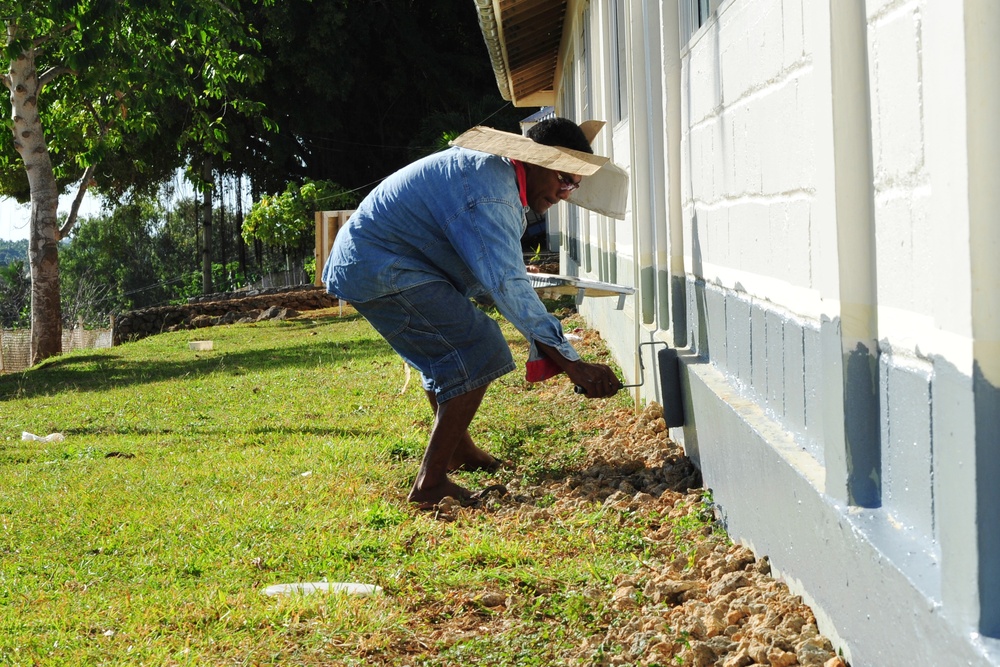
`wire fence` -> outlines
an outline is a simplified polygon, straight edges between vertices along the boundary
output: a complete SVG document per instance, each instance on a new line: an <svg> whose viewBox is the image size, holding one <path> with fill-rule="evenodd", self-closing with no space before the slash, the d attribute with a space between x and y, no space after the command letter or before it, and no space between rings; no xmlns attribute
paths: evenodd
<svg viewBox="0 0 1000 667"><path fill-rule="evenodd" d="M0 329L0 373L23 371L30 367L30 345L31 335L29 329ZM86 329L79 327L70 329L64 329L62 336L62 351L67 352L79 349L87 349L108 348L112 347L112 329Z"/></svg>
<svg viewBox="0 0 1000 667"><path fill-rule="evenodd" d="M8 329L0 328L0 373L7 373L24 371L30 367L30 329ZM64 328L62 335L62 352L84 349L110 348L113 344L113 329L91 329L77 326L70 329ZM309 277L303 269L271 272L243 289L249 290L272 289L283 287L309 285ZM232 294L226 298L237 298L239 294Z"/></svg>
<svg viewBox="0 0 1000 667"><path fill-rule="evenodd" d="M267 274L263 276L258 280L247 285L244 289L263 289L298 286L309 283L309 278L305 271L301 269L291 269L284 271L280 271Z"/></svg>

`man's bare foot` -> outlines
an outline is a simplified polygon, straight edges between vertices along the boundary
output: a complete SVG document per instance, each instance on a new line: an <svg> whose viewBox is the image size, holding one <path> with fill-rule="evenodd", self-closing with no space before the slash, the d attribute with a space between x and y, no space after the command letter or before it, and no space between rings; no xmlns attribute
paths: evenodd
<svg viewBox="0 0 1000 667"><path fill-rule="evenodd" d="M502 466L502 462L475 445L467 435L453 453L448 463L448 472L462 471L467 472L494 472Z"/></svg>
<svg viewBox="0 0 1000 667"><path fill-rule="evenodd" d="M449 493L436 501L429 500L419 501L413 499L411 491L410 501L418 511L433 511L443 506L443 501L447 498L453 498L459 507L478 507L490 497L500 498L508 494L508 489L503 484L493 484L475 492L469 492L456 485L451 485L469 494L464 496L453 496Z"/></svg>
<svg viewBox="0 0 1000 667"><path fill-rule="evenodd" d="M454 457L449 465L448 472L487 472L492 473L497 471L503 466L503 462L491 456L487 459L478 461L465 461L459 464L454 464Z"/></svg>
<svg viewBox="0 0 1000 667"><path fill-rule="evenodd" d="M462 502L468 500L473 494L468 490L449 480L445 479L442 483L432 487L420 488L415 484L408 496L408 501L420 510L430 510L446 497L453 497Z"/></svg>

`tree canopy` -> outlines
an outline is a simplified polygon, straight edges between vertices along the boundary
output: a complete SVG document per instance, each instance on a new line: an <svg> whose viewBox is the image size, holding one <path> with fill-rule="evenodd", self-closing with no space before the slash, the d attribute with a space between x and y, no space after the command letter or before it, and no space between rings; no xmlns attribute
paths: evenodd
<svg viewBox="0 0 1000 667"><path fill-rule="evenodd" d="M27 261L27 256L28 245L26 240L21 240L11 241L0 239L0 267L6 266L15 261Z"/></svg>
<svg viewBox="0 0 1000 667"><path fill-rule="evenodd" d="M414 159L437 150L437 140L444 131L461 132L489 118L492 126L518 132L518 120L529 113L512 107L500 97L473 3L450 0L377 0L366 2L288 0L255 9L267 72L248 95L263 102L274 125L270 130L251 119L240 124L241 139L233 144L230 165L251 176L257 192L283 192L286 182L306 179L332 181L348 189L365 189Z"/></svg>
<svg viewBox="0 0 1000 667"><path fill-rule="evenodd" d="M6 50L9 68L3 79L8 89L13 131L0 144L0 186L4 193L31 197L30 252L33 363L61 351L61 329L58 242L75 224L76 206L60 228L57 218L58 194L67 182L80 181L80 196L100 175L133 177L152 164L162 172L179 163L186 153L226 154L226 115L260 112L261 105L240 96L237 84L250 85L262 75L258 40L243 10L256 4L253 0L119 0L27 0L5 8ZM131 169L98 170L108 155L128 158ZM152 159L144 163L131 148L149 146ZM173 146L173 153L159 148L165 140ZM173 133L164 137L163 127L169 126Z"/></svg>
<svg viewBox="0 0 1000 667"><path fill-rule="evenodd" d="M319 210L338 210L350 208L356 204L357 198L334 183L327 181L314 182L308 179L300 186L296 183L289 183L282 194L263 196L254 204L244 221L242 231L243 239L251 243L256 240L270 245L286 248L300 246L304 238L312 240L314 229L314 213Z"/></svg>
<svg viewBox="0 0 1000 667"><path fill-rule="evenodd" d="M73 184L97 189L115 209L153 196L182 166L220 201L219 185L227 179L246 178L253 194L301 192L313 183L362 196L382 178L416 158L441 148L441 137L483 123L516 132L518 119L530 112L512 108L499 97L473 4L442 0L322 0L26 0L5 10L8 99L2 101L13 132L0 134L0 194L32 202L30 257L34 361L58 351L60 304L59 265L59 241L73 232L76 214L57 217L57 197ZM104 246L103 254L114 258L118 238L144 239L142 229L125 230L128 225L145 225L153 243L139 242L131 252L146 257L128 270L128 279L104 281L119 292L139 285L143 263L156 267L158 280L176 280L198 269L198 252L217 243L221 261L207 259L204 266L223 271L224 283L268 269L270 244L288 245L287 229L259 227L246 248L238 235L244 219L238 209L214 217L210 195L202 203L186 201L182 216L162 206L140 216L136 211L104 222L118 231L92 229L72 235L73 257L87 257L86 246ZM117 296L114 308L150 304ZM297 242L302 248L309 229L301 227ZM84 260L73 261L74 283ZM178 298L169 289L160 298ZM156 290L137 292L150 298Z"/></svg>
<svg viewBox="0 0 1000 667"><path fill-rule="evenodd" d="M24 260L13 260L8 264L0 266L0 328L23 326L28 316L27 310L29 302L28 295L29 289Z"/></svg>

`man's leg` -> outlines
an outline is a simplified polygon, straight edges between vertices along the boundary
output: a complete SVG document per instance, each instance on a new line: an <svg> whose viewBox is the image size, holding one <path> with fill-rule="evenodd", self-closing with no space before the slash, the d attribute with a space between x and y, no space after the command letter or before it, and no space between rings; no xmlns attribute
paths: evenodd
<svg viewBox="0 0 1000 667"><path fill-rule="evenodd" d="M447 472L462 471L472 472L481 471L493 472L500 466L500 462L488 453L475 445L473 440L467 429L455 449L448 464ZM435 415L438 413L438 404L435 392L428 390L424 391Z"/></svg>
<svg viewBox="0 0 1000 667"><path fill-rule="evenodd" d="M434 426L417 476L408 498L411 503L436 503L448 495L464 500L472 494L447 478L449 463L458 448L468 434L467 430L479 407L488 387L488 383L437 405Z"/></svg>
<svg viewBox="0 0 1000 667"><path fill-rule="evenodd" d="M470 468L469 462L493 463L492 457L476 447L468 433L468 427L475 415L490 382L516 368L507 342L498 324L449 283L438 281L414 287L367 302L355 303L355 307L407 363L420 371L424 388L437 390L445 399L438 404L436 398L430 403L435 412L435 421L419 472L409 495L410 502L430 507L448 495L464 500L474 495L448 479L449 466Z"/></svg>

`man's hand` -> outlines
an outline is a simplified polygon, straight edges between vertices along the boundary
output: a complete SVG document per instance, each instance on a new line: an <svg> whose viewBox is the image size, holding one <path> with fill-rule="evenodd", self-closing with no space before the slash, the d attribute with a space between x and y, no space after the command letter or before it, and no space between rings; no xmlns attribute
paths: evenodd
<svg viewBox="0 0 1000 667"><path fill-rule="evenodd" d="M583 389L583 393L589 398L600 398L614 396L622 387L622 383L610 367L603 364L594 364L581 361L568 363L564 370L577 387Z"/></svg>
<svg viewBox="0 0 1000 667"><path fill-rule="evenodd" d="M534 341L538 348L550 358L576 384L578 394L581 388L588 398L600 398L612 396L622 388L622 383L611 368L607 365L584 362L580 360L574 361L567 360L555 349L538 341Z"/></svg>

